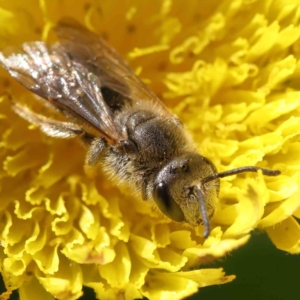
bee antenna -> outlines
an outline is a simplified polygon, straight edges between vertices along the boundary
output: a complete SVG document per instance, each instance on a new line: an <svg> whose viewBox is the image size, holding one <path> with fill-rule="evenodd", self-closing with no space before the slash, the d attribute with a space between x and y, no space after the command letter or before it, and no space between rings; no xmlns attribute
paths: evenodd
<svg viewBox="0 0 300 300"><path fill-rule="evenodd" d="M208 216L205 202L205 198L203 193L200 189L195 186L194 189L194 191L198 197L200 206L200 210L204 227L204 231L203 236L205 239L209 237L210 233L210 224Z"/></svg>
<svg viewBox="0 0 300 300"><path fill-rule="evenodd" d="M218 173L215 173L206 177L203 179L202 179L201 183L204 184L211 181L215 180L219 178L223 178L229 176L241 173L249 172L253 172L262 171L263 175L270 176L276 176L281 174L282 173L278 170L271 170L258 167L254 166L246 166L238 168Z"/></svg>

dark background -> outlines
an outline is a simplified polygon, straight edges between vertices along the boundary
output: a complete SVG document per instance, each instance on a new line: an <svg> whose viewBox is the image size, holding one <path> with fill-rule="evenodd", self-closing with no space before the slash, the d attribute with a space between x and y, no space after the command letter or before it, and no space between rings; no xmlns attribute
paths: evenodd
<svg viewBox="0 0 300 300"><path fill-rule="evenodd" d="M255 232L252 236L248 244L233 252L223 259L210 265L210 267L223 267L227 275L234 274L238 277L233 282L222 285L203 288L195 295L186 300L194 300L198 299L213 300L217 299L222 300L254 300L266 300L270 299L275 300L292 300L300 298L300 255L291 255L275 248L275 247L264 233ZM95 295L91 289L84 289L85 295L79 300L95 300ZM11 296L11 300L15 300L19 299L17 291ZM3 283L0 290L4 291Z"/></svg>

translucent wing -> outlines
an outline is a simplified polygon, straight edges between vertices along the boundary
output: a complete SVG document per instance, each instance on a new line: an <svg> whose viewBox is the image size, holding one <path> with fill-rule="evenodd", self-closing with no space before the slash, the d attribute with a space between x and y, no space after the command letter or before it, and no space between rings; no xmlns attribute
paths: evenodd
<svg viewBox="0 0 300 300"><path fill-rule="evenodd" d="M62 21L57 25L56 30L57 35L61 44L65 49L65 51L71 55L74 60L86 64L100 79L103 85L130 99L134 102L149 101L164 110L164 112L169 113L167 109L159 99L155 95L137 76L117 52L113 49L102 39L95 34L89 31L73 20L66 19Z"/></svg>
<svg viewBox="0 0 300 300"><path fill-rule="evenodd" d="M22 84L27 88L38 95L46 99L60 110L68 117L75 120L84 126L91 127L95 129L111 143L114 144L121 140L125 139L120 130L115 124L113 120L113 114L103 99L101 92L102 83L99 78L88 69L85 64L70 58L70 56L65 52L65 48L58 44L49 46L42 42L33 42L23 44L21 48L6 49L6 51L0 54L0 62L7 71Z"/></svg>

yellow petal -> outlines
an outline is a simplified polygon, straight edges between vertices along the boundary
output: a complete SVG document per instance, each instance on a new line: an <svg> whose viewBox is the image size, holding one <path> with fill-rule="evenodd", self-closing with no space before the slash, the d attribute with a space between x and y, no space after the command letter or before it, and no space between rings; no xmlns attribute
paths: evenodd
<svg viewBox="0 0 300 300"><path fill-rule="evenodd" d="M224 272L220 269L206 269L204 270L199 270L187 272L165 273L157 273L152 275L148 275L146 279L147 285L143 289L143 295L151 299L181 299L190 295L197 291L198 287L202 287L216 284L220 284L232 281L236 276L225 276Z"/></svg>
<svg viewBox="0 0 300 300"><path fill-rule="evenodd" d="M127 247L124 243L121 242L115 247L116 255L115 259L111 262L99 267L99 271L101 275L101 277L105 279L111 287L116 288L122 289L129 280L131 269L131 263L130 258Z"/></svg>
<svg viewBox="0 0 300 300"><path fill-rule="evenodd" d="M20 287L19 291L20 299L25 300L38 300L42 299L49 300L53 300L55 299L53 295L52 297L51 294L45 290L41 284L39 283L37 279L33 278L32 278L29 283L26 284L21 287Z"/></svg>
<svg viewBox="0 0 300 300"><path fill-rule="evenodd" d="M278 249L286 251L292 254L296 254L300 252L300 227L297 221L292 217L289 218L280 223L275 226L269 227L265 229L270 238L275 245Z"/></svg>
<svg viewBox="0 0 300 300"><path fill-rule="evenodd" d="M273 226L293 215L296 210L300 207L300 203L299 199L300 195L300 191L299 191L285 201L278 202L268 206L266 210L267 216L261 219L261 220L258 224L258 228L262 228L269 227Z"/></svg>

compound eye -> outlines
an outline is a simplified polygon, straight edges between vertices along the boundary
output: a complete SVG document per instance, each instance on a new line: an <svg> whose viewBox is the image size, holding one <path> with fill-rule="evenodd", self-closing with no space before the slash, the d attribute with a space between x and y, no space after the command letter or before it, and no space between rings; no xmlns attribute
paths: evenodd
<svg viewBox="0 0 300 300"><path fill-rule="evenodd" d="M173 220L177 222L181 222L185 221L184 215L181 209L178 204L174 201L169 192L169 190L166 184L162 182L155 186L154 194L154 198L155 202L161 211L162 212L168 217Z"/></svg>

